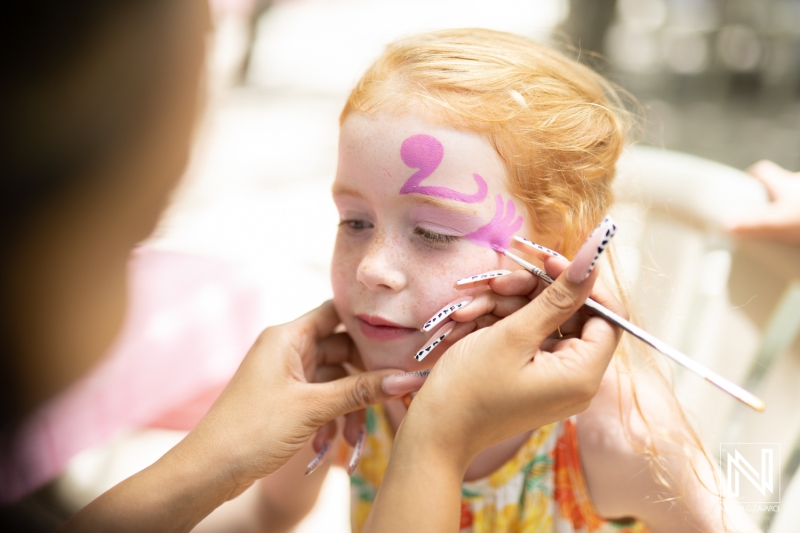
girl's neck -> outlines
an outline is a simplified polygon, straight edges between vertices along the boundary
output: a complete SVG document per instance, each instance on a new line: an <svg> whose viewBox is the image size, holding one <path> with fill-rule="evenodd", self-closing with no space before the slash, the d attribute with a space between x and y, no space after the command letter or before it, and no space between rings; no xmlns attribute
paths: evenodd
<svg viewBox="0 0 800 533"><path fill-rule="evenodd" d="M530 431L502 441L490 447L478 454L468 467L465 474L464 481L472 481L486 477L496 471L514 456L531 435ZM388 400L384 406L391 429L395 433L407 411L407 409L401 400Z"/></svg>

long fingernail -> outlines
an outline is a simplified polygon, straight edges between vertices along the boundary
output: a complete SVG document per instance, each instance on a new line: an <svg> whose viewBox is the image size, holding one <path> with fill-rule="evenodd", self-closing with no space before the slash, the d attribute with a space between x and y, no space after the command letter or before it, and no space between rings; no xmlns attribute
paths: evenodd
<svg viewBox="0 0 800 533"><path fill-rule="evenodd" d="M366 437L366 433L365 428L362 427L361 429L348 465L348 474L352 475L356 468L360 460L362 453L364 444Z"/></svg>
<svg viewBox="0 0 800 533"><path fill-rule="evenodd" d="M332 442L333 441L329 440L324 443L322 447L318 453L307 466L307 470L304 475L308 475L314 472L323 462L327 454L330 450Z"/></svg>
<svg viewBox="0 0 800 533"><path fill-rule="evenodd" d="M524 252L532 253L540 259L543 259L548 256L555 257L563 257L562 255L550 249L540 245L522 237L514 236L511 245L512 247Z"/></svg>
<svg viewBox="0 0 800 533"><path fill-rule="evenodd" d="M383 379L382 386L385 393L391 396L396 396L412 392L419 390L430 372L430 369L421 371L390 375Z"/></svg>
<svg viewBox="0 0 800 533"><path fill-rule="evenodd" d="M468 288L482 284L486 284L489 280L511 274L511 271L507 270L495 270L458 280L454 285L456 289L463 289Z"/></svg>
<svg viewBox="0 0 800 533"><path fill-rule="evenodd" d="M455 327L455 324L448 324L439 329L434 335L434 337L416 353L414 357L417 361L421 361L423 359L440 343L452 332Z"/></svg>
<svg viewBox="0 0 800 533"><path fill-rule="evenodd" d="M610 216L606 216L604 220L596 227L579 250L566 272L567 279L574 283L580 283L587 279L593 270L598 259L616 233L617 227L613 220Z"/></svg>
<svg viewBox="0 0 800 533"><path fill-rule="evenodd" d="M450 303L444 307L426 322L420 330L424 332L430 331L434 326L442 323L449 315L458 310L463 308L473 300L473 297L468 296Z"/></svg>

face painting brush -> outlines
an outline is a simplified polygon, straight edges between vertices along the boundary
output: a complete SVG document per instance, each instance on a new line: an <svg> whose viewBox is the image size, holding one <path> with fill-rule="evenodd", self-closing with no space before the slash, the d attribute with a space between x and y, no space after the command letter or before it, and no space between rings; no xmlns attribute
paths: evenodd
<svg viewBox="0 0 800 533"><path fill-rule="evenodd" d="M622 317L613 312L589 297L584 305L599 316L621 328L679 364L713 384L725 392L759 412L765 410L765 405L763 401L748 391L716 373ZM546 272L509 251L499 246L493 246L494 250L511 260L549 284L554 281ZM530 246L538 246L525 239L515 236L513 242L515 247Z"/></svg>

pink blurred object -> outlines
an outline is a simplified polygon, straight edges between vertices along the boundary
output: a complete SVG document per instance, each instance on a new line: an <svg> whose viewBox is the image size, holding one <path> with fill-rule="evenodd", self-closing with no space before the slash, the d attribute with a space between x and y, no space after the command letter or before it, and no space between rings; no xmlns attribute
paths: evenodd
<svg viewBox="0 0 800 533"><path fill-rule="evenodd" d="M58 475L73 456L85 449L102 442L123 430L152 426L190 430L220 393L264 325L259 323L264 299L263 289L230 264L204 257L144 248L134 252L130 262L130 293L128 317L119 337L105 358L84 378L46 404L27 419L15 437L12 453L0 462L0 503L10 503L26 495Z"/></svg>

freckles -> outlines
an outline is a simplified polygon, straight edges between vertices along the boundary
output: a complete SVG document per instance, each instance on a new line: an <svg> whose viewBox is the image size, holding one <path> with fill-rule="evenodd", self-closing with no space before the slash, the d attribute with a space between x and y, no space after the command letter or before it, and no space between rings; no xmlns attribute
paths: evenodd
<svg viewBox="0 0 800 533"><path fill-rule="evenodd" d="M421 318L423 323L450 301L479 292L480 288L468 290L459 290L454 287L454 283L459 279L489 271L498 269L502 260L501 256L490 250L474 247L468 243L463 250L435 264L428 261L424 267L417 265L417 275L415 279L418 297L413 306L413 315Z"/></svg>
<svg viewBox="0 0 800 533"><path fill-rule="evenodd" d="M361 255L356 246L350 246L337 240L331 260L330 274L331 286L333 291L334 301L337 309L340 313L346 310L349 305L351 294L357 285L356 276L356 272Z"/></svg>
<svg viewBox="0 0 800 533"><path fill-rule="evenodd" d="M379 232L374 235L369 242L364 244L360 250L354 252L354 260L351 265L359 282L363 282L363 276L368 275L383 277L396 272L407 273L409 265L408 253L401 240L392 235L388 235L384 232Z"/></svg>
<svg viewBox="0 0 800 533"><path fill-rule="evenodd" d="M337 248L334 252L331 262L331 279L335 282L340 282L346 280L350 275L355 276L355 268L357 267L359 259L356 254L341 251Z"/></svg>

